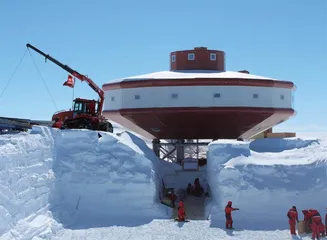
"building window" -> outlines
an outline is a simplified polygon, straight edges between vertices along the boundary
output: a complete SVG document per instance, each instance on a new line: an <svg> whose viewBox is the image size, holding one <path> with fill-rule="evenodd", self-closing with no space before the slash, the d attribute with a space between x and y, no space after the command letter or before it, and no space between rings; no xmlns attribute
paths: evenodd
<svg viewBox="0 0 327 240"><path fill-rule="evenodd" d="M174 62L176 61L176 55L174 53L171 58L171 61Z"/></svg>
<svg viewBox="0 0 327 240"><path fill-rule="evenodd" d="M194 60L195 58L195 54L193 53L188 53L188 60Z"/></svg>
<svg viewBox="0 0 327 240"><path fill-rule="evenodd" d="M221 97L220 93L214 93L214 98L220 98Z"/></svg>
<svg viewBox="0 0 327 240"><path fill-rule="evenodd" d="M113 95L111 98L111 101L115 101L115 97Z"/></svg>
<svg viewBox="0 0 327 240"><path fill-rule="evenodd" d="M174 99L177 99L178 98L178 94L176 93L174 93L170 96Z"/></svg>
<svg viewBox="0 0 327 240"><path fill-rule="evenodd" d="M158 128L152 128L150 129L154 132L160 132L160 129Z"/></svg>
<svg viewBox="0 0 327 240"><path fill-rule="evenodd" d="M216 53L210 53L210 60L212 61L216 61Z"/></svg>
<svg viewBox="0 0 327 240"><path fill-rule="evenodd" d="M284 100L284 95L280 95L280 99L283 100Z"/></svg>
<svg viewBox="0 0 327 240"><path fill-rule="evenodd" d="M253 98L258 98L258 94L253 94Z"/></svg>
<svg viewBox="0 0 327 240"><path fill-rule="evenodd" d="M140 99L140 95L135 95L134 98L135 96L135 100L139 100Z"/></svg>

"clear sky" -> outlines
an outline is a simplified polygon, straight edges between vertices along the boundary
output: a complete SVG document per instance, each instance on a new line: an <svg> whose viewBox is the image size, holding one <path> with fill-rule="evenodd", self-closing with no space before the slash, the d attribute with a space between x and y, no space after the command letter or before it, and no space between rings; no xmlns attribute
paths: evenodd
<svg viewBox="0 0 327 240"><path fill-rule="evenodd" d="M88 1L84 0L30 1L16 1L2 0L0 6L0 95L26 49L26 43L30 43L80 72L89 76L100 86L112 79L165 70L169 70L169 53L176 50L189 49L198 46L205 46L211 49L225 50L227 59L226 64L227 70L249 70L252 74L292 81L296 84L295 101L296 117L281 125L279 129L314 131L327 130L327 0L321 0L204 0L200 1L190 0L167 0L163 1L143 0L130 0L110 1L106 0ZM48 120L55 111L70 108L73 97L73 89L61 86L69 74L50 62L44 63L44 58L32 51L31 52L35 61L55 102L52 101L28 53L0 99L0 116L6 116ZM97 95L84 83L78 82L75 87L74 96L96 99Z"/></svg>

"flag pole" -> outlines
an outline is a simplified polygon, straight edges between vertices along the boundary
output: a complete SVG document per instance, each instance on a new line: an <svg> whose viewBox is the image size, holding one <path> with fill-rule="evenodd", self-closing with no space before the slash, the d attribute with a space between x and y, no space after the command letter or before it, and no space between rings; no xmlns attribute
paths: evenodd
<svg viewBox="0 0 327 240"><path fill-rule="evenodd" d="M73 90L72 103L72 110L74 110L74 89L76 81L75 83L75 76L74 78L74 83Z"/></svg>

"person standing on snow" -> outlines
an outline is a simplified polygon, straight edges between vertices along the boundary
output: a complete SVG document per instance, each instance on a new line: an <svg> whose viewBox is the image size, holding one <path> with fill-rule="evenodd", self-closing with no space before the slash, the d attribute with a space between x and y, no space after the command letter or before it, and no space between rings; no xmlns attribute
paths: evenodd
<svg viewBox="0 0 327 240"><path fill-rule="evenodd" d="M319 239L320 237L320 236L322 221L320 214L317 210L311 210L312 214L312 239L316 239L315 238Z"/></svg>
<svg viewBox="0 0 327 240"><path fill-rule="evenodd" d="M235 229L233 228L232 211L239 210L239 208L233 208L232 206L232 202L230 201L228 201L228 203L225 208L225 212L226 224L226 229Z"/></svg>
<svg viewBox="0 0 327 240"><path fill-rule="evenodd" d="M306 231L306 233L311 233L311 228L312 220L311 216L312 218L312 214L310 210L302 210L302 212L304 215L304 220Z"/></svg>
<svg viewBox="0 0 327 240"><path fill-rule="evenodd" d="M291 235L296 235L296 231L295 229L296 225L296 221L297 223L299 222L298 218L298 214L297 210L295 206L294 206L288 211L287 216L289 218L289 222Z"/></svg>
<svg viewBox="0 0 327 240"><path fill-rule="evenodd" d="M180 222L185 221L186 214L185 211L184 206L184 202L182 200L179 202L178 213L178 221Z"/></svg>
<svg viewBox="0 0 327 240"><path fill-rule="evenodd" d="M57 117L56 116L54 124L52 126L53 128L57 128L61 129L62 125L63 127L63 122Z"/></svg>
<svg viewBox="0 0 327 240"><path fill-rule="evenodd" d="M204 191L200 184L199 178L196 178L194 182L194 195L198 197L200 197L204 192Z"/></svg>
<svg viewBox="0 0 327 240"><path fill-rule="evenodd" d="M325 236L327 236L327 209L326 207L325 221Z"/></svg>

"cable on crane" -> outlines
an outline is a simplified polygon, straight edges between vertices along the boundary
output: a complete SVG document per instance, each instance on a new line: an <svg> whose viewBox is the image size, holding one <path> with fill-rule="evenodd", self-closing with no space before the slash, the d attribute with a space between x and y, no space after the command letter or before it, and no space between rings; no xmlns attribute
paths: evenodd
<svg viewBox="0 0 327 240"><path fill-rule="evenodd" d="M27 49L32 59L34 65L41 78L42 81L51 99L56 109L57 112L58 110L57 106L49 90L43 77L38 67L37 66L35 61L29 49Z"/></svg>
<svg viewBox="0 0 327 240"><path fill-rule="evenodd" d="M0 100L1 98L9 85L11 81L16 73L24 58L27 52L27 49L26 49L18 64L11 75L5 86L0 95Z"/></svg>

